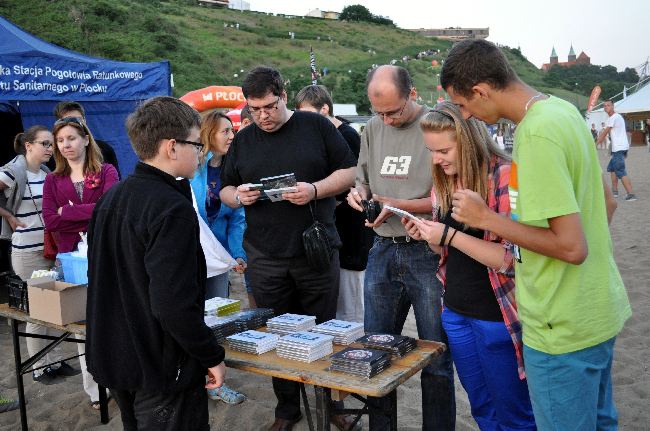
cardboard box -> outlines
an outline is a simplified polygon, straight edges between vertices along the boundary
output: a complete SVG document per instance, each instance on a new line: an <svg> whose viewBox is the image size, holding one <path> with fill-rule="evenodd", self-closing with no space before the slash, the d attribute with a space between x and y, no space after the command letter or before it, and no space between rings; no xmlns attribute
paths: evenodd
<svg viewBox="0 0 650 431"><path fill-rule="evenodd" d="M29 304L29 314L32 318L56 324L62 325L85 320L87 289L87 285L83 284L79 285L56 281L48 277L34 278L27 280Z"/></svg>

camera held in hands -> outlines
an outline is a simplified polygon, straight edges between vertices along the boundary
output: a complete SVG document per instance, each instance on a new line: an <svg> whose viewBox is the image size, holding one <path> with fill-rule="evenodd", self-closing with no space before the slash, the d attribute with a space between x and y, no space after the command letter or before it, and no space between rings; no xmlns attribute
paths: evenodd
<svg viewBox="0 0 650 431"><path fill-rule="evenodd" d="M381 207L379 203L371 199L366 201L364 198L361 202L368 222L373 223L381 211Z"/></svg>

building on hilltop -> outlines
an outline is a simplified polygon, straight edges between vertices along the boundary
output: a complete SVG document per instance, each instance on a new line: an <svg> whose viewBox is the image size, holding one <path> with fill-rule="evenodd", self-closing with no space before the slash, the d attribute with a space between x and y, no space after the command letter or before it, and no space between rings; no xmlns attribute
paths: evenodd
<svg viewBox="0 0 650 431"><path fill-rule="evenodd" d="M438 29L413 29L409 30L417 33L423 36L430 37L435 37L439 39L454 41L469 39L486 39L489 35L489 28L472 28L448 27L450 28Z"/></svg>
<svg viewBox="0 0 650 431"><path fill-rule="evenodd" d="M340 14L339 12L331 11L321 11L321 10L317 8L315 9L310 11L304 16L311 17L336 20L340 19L339 18Z"/></svg>
<svg viewBox="0 0 650 431"><path fill-rule="evenodd" d="M590 64L590 57L583 51L576 57L574 49L571 43L571 45L567 60L566 62L559 62L559 60L555 49L553 46L549 61L549 62L542 65L541 70L547 71L555 65L558 65L566 67L571 67L577 64Z"/></svg>
<svg viewBox="0 0 650 431"><path fill-rule="evenodd" d="M227 0L198 0L199 7L200 6L204 6L222 8L228 8L229 6L229 1Z"/></svg>
<svg viewBox="0 0 650 431"><path fill-rule="evenodd" d="M246 1L242 0L229 0L229 3L228 8L230 9L241 10L245 10L249 11L250 9L250 3Z"/></svg>

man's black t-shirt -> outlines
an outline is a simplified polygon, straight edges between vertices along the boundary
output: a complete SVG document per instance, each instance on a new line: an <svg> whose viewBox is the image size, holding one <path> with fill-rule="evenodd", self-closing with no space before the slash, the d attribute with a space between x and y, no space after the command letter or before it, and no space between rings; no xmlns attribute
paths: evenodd
<svg viewBox="0 0 650 431"><path fill-rule="evenodd" d="M336 223L336 227L342 242L341 248L339 252L340 267L344 269L355 271L362 271L366 269L369 251L372 246L375 234L374 230L365 226L365 214L350 207L346 201L347 191L337 196L337 200L340 202L335 211ZM337 130L343 135L355 157L358 158L360 150L360 137L357 131L346 123L342 123Z"/></svg>
<svg viewBox="0 0 650 431"><path fill-rule="evenodd" d="M221 188L249 183L260 183L260 178L294 173L297 181L312 183L324 179L336 170L355 167L355 159L342 136L328 119L315 113L295 111L286 123L275 132L268 133L253 125L237 134L225 159L221 175ZM308 205L296 205L287 201L273 202L266 200L257 202L245 208L247 226L243 245L249 244L262 253L276 257L293 257L303 255L302 232L314 222ZM334 225L335 198L329 197L317 200L315 215L318 221L325 225L333 245L340 248L340 241Z"/></svg>

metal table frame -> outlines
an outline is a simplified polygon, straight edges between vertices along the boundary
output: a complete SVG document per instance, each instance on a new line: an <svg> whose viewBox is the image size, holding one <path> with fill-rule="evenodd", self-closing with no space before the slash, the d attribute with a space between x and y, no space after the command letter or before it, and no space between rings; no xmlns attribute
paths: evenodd
<svg viewBox="0 0 650 431"><path fill-rule="evenodd" d="M26 400L24 391L23 376L31 372L36 369L40 369L61 362L79 357L80 355L75 355L50 364L47 364L37 368L32 368L34 364L62 342L81 343L85 343L85 340L81 339L71 338L74 334L85 335L85 332L81 330L72 330L66 326L61 326L29 318L28 315L17 310L12 310L8 313L0 313L10 321L14 354L16 381L20 411L21 429L24 431L28 431ZM20 337L45 339L52 340L49 344L33 356L23 361L21 356ZM19 323L29 321L64 332L59 336L52 336L26 333L19 330ZM109 423L108 410L108 401L105 387L99 386L100 420L103 425ZM21 313L26 319L19 318Z"/></svg>
<svg viewBox="0 0 650 431"><path fill-rule="evenodd" d="M373 397L367 396L365 398L358 394L350 393L350 396L360 401L364 404L363 408L357 409L335 409L331 408L332 397L330 389L320 386L314 386L314 391L316 394L316 425L315 427L312 419L304 383L300 383L300 388L310 431L331 431L331 425L330 419L334 416L342 414L351 414L356 415L351 426L353 428L363 415L367 415L371 422L374 417L379 416L385 416L388 420L388 431L397 431L397 390L394 390L386 396L391 404L389 410L383 410L373 402Z"/></svg>

